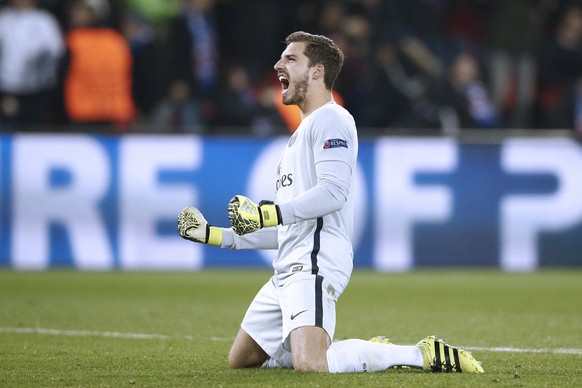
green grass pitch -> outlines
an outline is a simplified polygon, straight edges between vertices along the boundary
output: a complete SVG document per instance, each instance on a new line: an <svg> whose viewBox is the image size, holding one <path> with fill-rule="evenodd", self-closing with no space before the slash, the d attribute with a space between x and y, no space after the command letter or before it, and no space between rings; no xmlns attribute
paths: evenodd
<svg viewBox="0 0 582 388"><path fill-rule="evenodd" d="M361 338L384 335L401 344L413 344L427 335L439 335L452 344L467 347L483 364L486 374L435 374L399 369L380 373L331 375L264 369L230 370L226 363L226 356L243 315L254 294L271 275L267 270L217 270L187 273L113 272L85 272L65 271L31 272L0 271L0 387L76 386L115 387L217 387L221 386L322 387L459 386L492 387L582 386L582 270L545 270L530 274L512 274L491 270L425 270L399 274L383 274L358 270L338 304L336 339Z"/></svg>

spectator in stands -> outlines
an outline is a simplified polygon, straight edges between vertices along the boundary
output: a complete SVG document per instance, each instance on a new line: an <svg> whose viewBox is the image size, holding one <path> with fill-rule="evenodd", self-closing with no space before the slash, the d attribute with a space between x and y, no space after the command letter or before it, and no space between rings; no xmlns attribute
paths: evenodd
<svg viewBox="0 0 582 388"><path fill-rule="evenodd" d="M445 132L452 133L462 128L494 128L500 126L500 120L497 112L492 102L482 77L481 68L475 56L466 52L461 52L454 59L448 71L446 80L434 100L440 104L442 109L450 108L457 118L451 120L446 124L457 128L446 127Z"/></svg>
<svg viewBox="0 0 582 388"><path fill-rule="evenodd" d="M164 97L155 108L151 120L151 127L152 131L167 133L179 133L183 132L201 134L205 131L205 124L203 119L200 115L201 111L199 106L192 97L192 91L186 82L173 82L169 87L169 89Z"/></svg>
<svg viewBox="0 0 582 388"><path fill-rule="evenodd" d="M539 49L540 40L543 32L542 25L545 20L545 14L542 1L522 0L490 0L487 21L487 53L491 95L496 108L505 118L505 122L509 128L528 128L533 124L532 117L535 94L536 72L535 52Z"/></svg>
<svg viewBox="0 0 582 388"><path fill-rule="evenodd" d="M115 118L79 118L81 106L87 107L88 99L75 97L80 91L78 63L68 60L82 57L78 45L73 48L80 53L67 56L68 70L61 78L63 97L52 100L66 101L63 117L74 123L103 123L126 127L132 123L158 131L209 133L227 117L219 118L215 97L227 95L226 82L220 82L219 71L226 62L244 65L258 103L264 109L250 126L252 133L270 134L272 106L264 103L272 90L264 84L258 89L255 83L269 69L262 66L280 53L275 36L283 37L288 31L300 27L331 36L347 55L345 65L335 90L341 93L345 105L354 115L361 128L432 128L447 126L452 116L469 126L527 127L531 124L544 128L569 127L582 120L574 112L582 112L582 102L578 103L578 84L580 64L576 22L576 0L497 0L477 1L431 0L414 1L406 0L332 0L275 2L268 0L227 1L207 0L123 0L43 0L41 5L58 15L68 34L69 49L78 28L65 15L82 4L101 16L109 12L108 20L91 21L93 27L106 25L123 32L131 53L114 54L119 71L108 71L104 79L123 79L108 84L119 86L115 96L125 95L97 106L111 108L113 100L119 109ZM5 127L11 121L46 122L52 109L39 108L47 98L25 100L22 93L7 88L21 78L33 83L34 77L8 76L6 59L28 46L16 44L15 28L8 32L0 31L0 123ZM476 54L482 88L468 87L465 91L482 90L472 97L486 96L493 105L496 119L488 122L471 117L471 109L463 111L467 96L451 83L446 69L465 66L451 64L460 50ZM545 16L563 7L564 11L551 36L542 26ZM1 0L6 14L18 3L30 3L40 12L35 0ZM447 107L456 113L444 120L438 96L446 89ZM45 91L51 89L51 66L42 64L41 68ZM549 41L538 52L537 62L532 63L531 52L545 37ZM533 120L529 114L532 98L536 101ZM127 18L120 17L124 8L132 11ZM18 19L2 17L3 22L15 23ZM531 82L537 66L539 73L536 82ZM128 78L124 72L127 67L134 71ZM134 16L139 9L146 19ZM129 97L120 90L133 90ZM404 70L404 77L399 77L395 72ZM48 58L48 52L40 57L41 62ZM45 32L43 39L52 36Z"/></svg>
<svg viewBox="0 0 582 388"><path fill-rule="evenodd" d="M166 91L161 105L158 109L158 115L155 119L157 123L178 131L189 132L198 132L206 126L213 116L213 107L212 96L215 91L219 66L218 43L219 36L215 16L216 0L182 0L182 12L169 23L164 66L166 70ZM160 114L164 112L173 112L170 116Z"/></svg>
<svg viewBox="0 0 582 388"><path fill-rule="evenodd" d="M108 3L104 0L73 0L69 7L69 29L66 36L69 55L66 65L64 84L64 106L69 123L81 125L102 125L111 126L117 130L127 130L133 121L135 114L135 107L132 95L132 55L128 44L121 33L110 27L102 24L109 12Z"/></svg>
<svg viewBox="0 0 582 388"><path fill-rule="evenodd" d="M216 105L217 109L216 118L212 123L213 127L212 134L232 132L232 128L241 128L243 132L237 131L237 134L247 134L259 137L287 133L284 122L277 109L277 102L281 100L281 87L279 82L272 82L270 77L255 82L251 79L251 75L247 68L240 64L231 64L224 70L225 74L221 77L222 81L217 89L216 96Z"/></svg>
<svg viewBox="0 0 582 388"><path fill-rule="evenodd" d="M46 11L39 9L36 0L10 0L9 5L0 11L0 128L9 128L19 130L30 129L32 125L37 130L43 129L41 125L49 120L49 114L53 110L49 103L54 100L53 94L56 86L58 64L65 51L65 47L61 31L55 17Z"/></svg>
<svg viewBox="0 0 582 388"><path fill-rule="evenodd" d="M542 128L551 128L572 129L575 122L582 121L576 114L582 114L582 110L574 108L582 102L579 87L582 81L582 5L573 4L566 7L560 17L552 35L540 51L538 59L539 71L539 90L538 98L540 121Z"/></svg>
<svg viewBox="0 0 582 388"><path fill-rule="evenodd" d="M420 115L416 115L415 106L423 100L427 85L426 77L420 68L401 51L397 41L388 41L384 42L378 42L375 48L375 57L373 70L368 74L372 79L371 98L367 101L365 117L366 127L373 128L405 128L409 127L422 128L429 126L436 126L436 123L429 123ZM360 127L360 131L366 130Z"/></svg>
<svg viewBox="0 0 582 388"><path fill-rule="evenodd" d="M159 51L155 37L155 31L152 25L147 21L143 15L137 12L131 12L122 16L121 25L121 30L128 43L131 50L132 58L132 94L136 107L136 118L137 124L144 127L148 126L149 119L152 114L154 109L161 99L161 84L159 57Z"/></svg>
<svg viewBox="0 0 582 388"><path fill-rule="evenodd" d="M371 94L365 107L365 126L360 128L361 132L365 127L374 128L413 128L418 129L439 128L438 106L429 99L428 93L432 85L436 83L440 74L442 65L438 59L421 40L411 35L406 34L392 39L379 39L375 46L371 69L367 75L371 88Z"/></svg>
<svg viewBox="0 0 582 388"><path fill-rule="evenodd" d="M224 72L223 81L217 89L216 96L216 101L217 113L213 123L217 128L212 132L215 133L229 127L243 127L249 131L258 106L256 93L252 87L249 73L243 66L235 64L227 67Z"/></svg>

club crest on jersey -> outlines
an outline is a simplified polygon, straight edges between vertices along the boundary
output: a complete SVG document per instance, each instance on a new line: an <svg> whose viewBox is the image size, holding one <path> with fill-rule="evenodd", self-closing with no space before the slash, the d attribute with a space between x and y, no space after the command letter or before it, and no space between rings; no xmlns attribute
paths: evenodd
<svg viewBox="0 0 582 388"><path fill-rule="evenodd" d="M327 149L343 147L348 148L348 142L342 139L330 139L325 141L323 145L323 149Z"/></svg>

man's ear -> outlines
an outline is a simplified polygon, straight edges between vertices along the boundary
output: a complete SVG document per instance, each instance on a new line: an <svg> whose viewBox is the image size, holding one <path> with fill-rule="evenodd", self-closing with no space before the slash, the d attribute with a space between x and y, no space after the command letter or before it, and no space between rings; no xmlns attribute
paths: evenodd
<svg viewBox="0 0 582 388"><path fill-rule="evenodd" d="M314 80L318 79L324 76L325 69L323 65L322 64L318 64L314 66L312 77Z"/></svg>

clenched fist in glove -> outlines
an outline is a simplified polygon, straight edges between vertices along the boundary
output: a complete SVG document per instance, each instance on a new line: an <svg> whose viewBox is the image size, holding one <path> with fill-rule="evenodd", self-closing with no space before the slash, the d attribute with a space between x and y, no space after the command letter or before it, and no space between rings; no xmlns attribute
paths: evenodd
<svg viewBox="0 0 582 388"><path fill-rule="evenodd" d="M228 217L231 223L232 227L236 234L242 235L256 231L264 227L271 227L282 223L279 207L271 201L261 201L258 206L248 198L241 195L237 195L230 200L228 207Z"/></svg>
<svg viewBox="0 0 582 388"><path fill-rule="evenodd" d="M220 246L222 241L222 231L219 227L210 226L205 219L200 211L194 207L185 207L178 217L178 223L177 225L180 236L185 239L205 244Z"/></svg>

